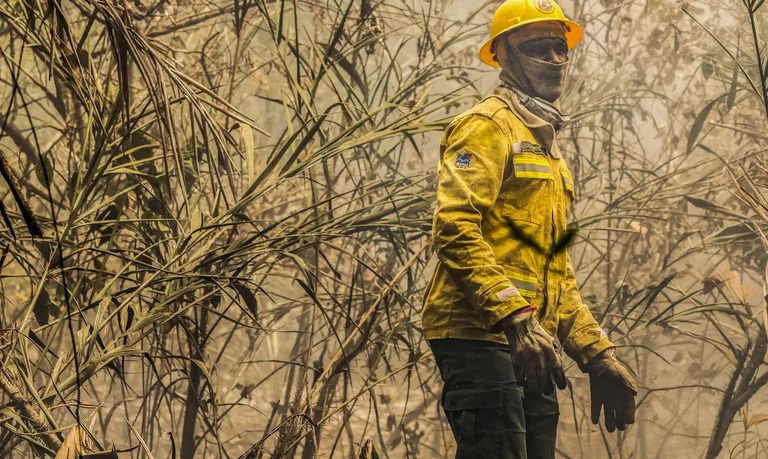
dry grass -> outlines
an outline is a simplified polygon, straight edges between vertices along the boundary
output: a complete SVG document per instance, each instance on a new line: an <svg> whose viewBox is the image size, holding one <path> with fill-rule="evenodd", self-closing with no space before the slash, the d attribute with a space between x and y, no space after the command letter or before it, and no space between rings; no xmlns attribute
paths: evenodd
<svg viewBox="0 0 768 459"><path fill-rule="evenodd" d="M14 0L0 4L0 149L18 182L2 191L0 242L0 390L0 457L54 456L66 438L89 439L92 450L126 449L122 457L354 457L365 443L384 457L450 457L452 442L437 408L438 377L418 327L421 296L431 270L429 236L434 187L434 144L446 122L486 90L489 74L478 71L474 54L495 1L456 11L456 2L376 1L189 1ZM576 121L561 138L579 182L578 238L572 250L586 297L642 383L638 424L625 435L611 436L587 422L585 385L573 367L574 390L562 394L561 456L660 457L673 450L714 457L723 448L735 457L763 457L768 449L765 440L766 333L768 150L768 90L764 8L759 1L698 3L683 10L671 0L632 1L624 9L589 0L565 7L588 26L589 35L575 57L566 105Z"/></svg>

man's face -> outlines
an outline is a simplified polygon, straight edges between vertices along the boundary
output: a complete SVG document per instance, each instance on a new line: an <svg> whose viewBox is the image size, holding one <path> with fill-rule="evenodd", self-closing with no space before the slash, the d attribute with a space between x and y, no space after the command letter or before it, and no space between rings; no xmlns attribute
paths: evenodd
<svg viewBox="0 0 768 459"><path fill-rule="evenodd" d="M496 58L503 70L502 75L502 80L509 82L528 95L552 102L560 97L564 88L564 83L568 68L569 52L562 23L551 21L528 24L503 34L494 41Z"/></svg>

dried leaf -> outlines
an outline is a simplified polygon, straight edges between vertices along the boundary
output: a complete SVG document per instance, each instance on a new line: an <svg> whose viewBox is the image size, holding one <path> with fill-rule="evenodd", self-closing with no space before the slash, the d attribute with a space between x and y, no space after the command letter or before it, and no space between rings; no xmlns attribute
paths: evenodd
<svg viewBox="0 0 768 459"><path fill-rule="evenodd" d="M747 421L746 427L748 428L752 427L752 426L763 422L768 421L768 414L758 413L759 414L755 414L750 417L748 423Z"/></svg>
<svg viewBox="0 0 768 459"><path fill-rule="evenodd" d="M254 320L258 321L259 319L258 305L256 297L250 289L241 283L234 281L231 285L237 292L241 298L245 303Z"/></svg>
<svg viewBox="0 0 768 459"><path fill-rule="evenodd" d="M731 79L731 83L728 94L726 100L726 105L729 110L734 106L737 93L738 89L738 85L739 67L736 65L734 65Z"/></svg>
<svg viewBox="0 0 768 459"><path fill-rule="evenodd" d="M684 199L696 207L706 210L725 213L731 213L721 206L704 199L687 196L683 196Z"/></svg>
<svg viewBox="0 0 768 459"><path fill-rule="evenodd" d="M371 440L367 439L359 455L359 459L379 459L379 456Z"/></svg>
<svg viewBox="0 0 768 459"><path fill-rule="evenodd" d="M739 240L745 242L748 240L752 241L758 239L757 227L750 222L742 222L724 228L718 232L713 237L713 239L718 242L734 241Z"/></svg>
<svg viewBox="0 0 768 459"><path fill-rule="evenodd" d="M723 273L718 273L728 290L733 296L736 299L743 303L747 303L752 296L754 292L752 289L740 282L739 274L734 271L728 271Z"/></svg>
<svg viewBox="0 0 768 459"><path fill-rule="evenodd" d="M239 126L244 145L244 151L247 167L247 178L249 184L254 181L256 172L255 153L253 130L249 125L242 123Z"/></svg>
<svg viewBox="0 0 768 459"><path fill-rule="evenodd" d="M704 124L709 116L711 111L719 100L719 98L708 102L693 122L689 135L686 150L688 152L692 151L696 144L700 133Z"/></svg>
<svg viewBox="0 0 768 459"><path fill-rule="evenodd" d="M80 425L77 425L72 428L56 454L55 459L78 459L89 445L89 438L87 434Z"/></svg>
<svg viewBox="0 0 768 459"><path fill-rule="evenodd" d="M43 287L33 307L33 312L38 323L43 324L47 324L52 316L56 316L58 311L54 304L51 302L50 297L45 287Z"/></svg>

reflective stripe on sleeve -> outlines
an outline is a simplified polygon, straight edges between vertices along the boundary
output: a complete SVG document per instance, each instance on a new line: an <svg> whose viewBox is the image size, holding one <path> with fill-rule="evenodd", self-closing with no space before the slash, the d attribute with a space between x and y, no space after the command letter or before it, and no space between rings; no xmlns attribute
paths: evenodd
<svg viewBox="0 0 768 459"><path fill-rule="evenodd" d="M570 191L571 193L575 194L574 190L573 181L568 176L564 175L563 174L563 179L566 190Z"/></svg>
<svg viewBox="0 0 768 459"><path fill-rule="evenodd" d="M525 297L535 297L538 290L537 278L535 276L531 276L510 270L505 270L506 275L517 288L520 294Z"/></svg>

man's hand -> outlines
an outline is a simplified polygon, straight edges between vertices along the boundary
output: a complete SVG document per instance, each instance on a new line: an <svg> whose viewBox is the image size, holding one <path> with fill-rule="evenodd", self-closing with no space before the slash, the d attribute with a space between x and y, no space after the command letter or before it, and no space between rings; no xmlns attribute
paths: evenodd
<svg viewBox="0 0 768 459"><path fill-rule="evenodd" d="M507 316L500 322L509 342L509 350L518 382L523 382L529 391L541 391L547 395L554 393L553 379L559 389L566 389L566 379L561 359L556 349L556 345L553 338L543 329L532 311Z"/></svg>
<svg viewBox="0 0 768 459"><path fill-rule="evenodd" d="M613 432L616 428L621 431L625 430L627 425L635 422L635 397L637 393L637 386L634 379L626 368L616 358L614 348L609 348L591 359L586 366L586 370L590 377L591 409L591 418L594 425L599 423L601 407L604 410L605 426L609 432Z"/></svg>

